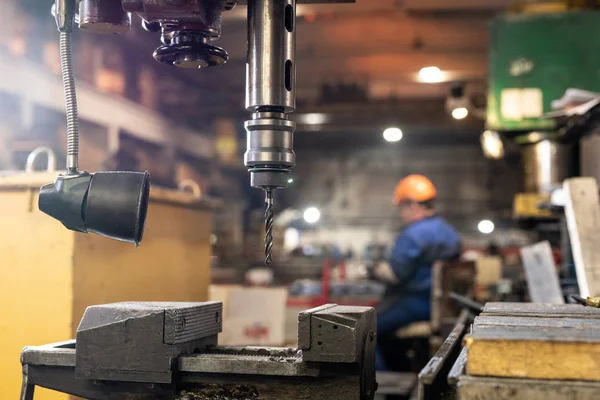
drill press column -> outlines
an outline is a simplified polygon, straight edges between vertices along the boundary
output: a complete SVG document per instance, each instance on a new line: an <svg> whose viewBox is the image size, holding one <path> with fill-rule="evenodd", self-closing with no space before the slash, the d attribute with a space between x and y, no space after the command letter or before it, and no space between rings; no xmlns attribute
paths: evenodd
<svg viewBox="0 0 600 400"><path fill-rule="evenodd" d="M289 120L287 114L295 111L295 0L249 0L248 5L248 48L246 98L246 109L253 113L252 119L245 123L247 134L247 150L244 157L244 162L250 173L251 186L265 190L266 211L265 216L265 262L268 266L271 262L273 208L273 190L287 187L289 173L295 165L295 155L293 151L293 136L295 129L295 123Z"/></svg>

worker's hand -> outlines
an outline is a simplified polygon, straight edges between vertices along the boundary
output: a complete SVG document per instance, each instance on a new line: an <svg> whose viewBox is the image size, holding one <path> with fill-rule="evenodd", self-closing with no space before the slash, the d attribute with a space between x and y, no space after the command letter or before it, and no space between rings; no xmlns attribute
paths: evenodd
<svg viewBox="0 0 600 400"><path fill-rule="evenodd" d="M369 274L370 278L384 283L388 283L395 284L399 282L396 276L389 263L385 261L381 261L371 265L369 269Z"/></svg>

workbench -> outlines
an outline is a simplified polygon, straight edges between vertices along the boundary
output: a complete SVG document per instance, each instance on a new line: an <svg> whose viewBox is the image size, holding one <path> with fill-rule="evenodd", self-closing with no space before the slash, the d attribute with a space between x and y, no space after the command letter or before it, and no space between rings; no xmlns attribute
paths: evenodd
<svg viewBox="0 0 600 400"><path fill-rule="evenodd" d="M598 379L597 366L600 361L600 309L572 304L488 303L479 317L475 318L472 332L465 340L466 344L448 376L449 383L456 383L460 400L574 400L600 399L600 379Z"/></svg>
<svg viewBox="0 0 600 400"><path fill-rule="evenodd" d="M66 229L60 223L39 211L37 204L39 186L55 180L56 173L15 173L0 175L0 302L5 305L0 322L0 370L3 383L0 387L0 399L17 399L20 391L21 372L19 366L20 351L27 345L39 345L73 338L86 306L122 301L204 301L208 299L209 271L211 252L209 239L212 229L212 209L210 203L198 199L189 194L161 188L152 188L144 238L140 247L90 234L77 233ZM67 395L42 390L35 396L41 400L66 400Z"/></svg>

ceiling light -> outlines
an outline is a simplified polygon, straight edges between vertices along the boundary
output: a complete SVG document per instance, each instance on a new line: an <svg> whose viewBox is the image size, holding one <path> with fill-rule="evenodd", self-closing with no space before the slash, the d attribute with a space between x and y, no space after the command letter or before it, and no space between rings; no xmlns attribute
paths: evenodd
<svg viewBox="0 0 600 400"><path fill-rule="evenodd" d="M328 118L326 114L320 113L310 113L299 116L300 123L301 122L308 125L321 125L327 122Z"/></svg>
<svg viewBox="0 0 600 400"><path fill-rule="evenodd" d="M489 234L493 232L495 228L495 226L493 222L489 220L481 220L478 225L478 229L481 233L485 234Z"/></svg>
<svg viewBox="0 0 600 400"><path fill-rule="evenodd" d="M402 130L396 127L391 127L386 129L385 129L383 133L383 137L386 141L391 142L397 142L401 140L403 136Z"/></svg>
<svg viewBox="0 0 600 400"><path fill-rule="evenodd" d="M306 222L310 224L313 224L320 220L320 212L317 208L313 207L310 207L304 211L303 217Z"/></svg>
<svg viewBox="0 0 600 400"><path fill-rule="evenodd" d="M465 107L459 107L454 109L453 109L451 113L453 118L459 120L466 118L468 115L468 109Z"/></svg>
<svg viewBox="0 0 600 400"><path fill-rule="evenodd" d="M419 76L422 81L428 83L436 83L441 82L442 78L442 72L438 67L434 66L423 67L419 72Z"/></svg>
<svg viewBox="0 0 600 400"><path fill-rule="evenodd" d="M286 181L291 184L292 182L293 184L294 180L295 179L291 178Z"/></svg>

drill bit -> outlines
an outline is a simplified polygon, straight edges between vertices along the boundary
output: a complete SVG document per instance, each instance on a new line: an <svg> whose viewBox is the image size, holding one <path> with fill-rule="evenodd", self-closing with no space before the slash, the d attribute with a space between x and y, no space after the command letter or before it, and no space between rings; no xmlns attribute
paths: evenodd
<svg viewBox="0 0 600 400"><path fill-rule="evenodd" d="M268 267L272 262L272 256L273 238L272 234L274 217L273 216L273 189L265 189L265 201L266 205L265 216L265 263Z"/></svg>

